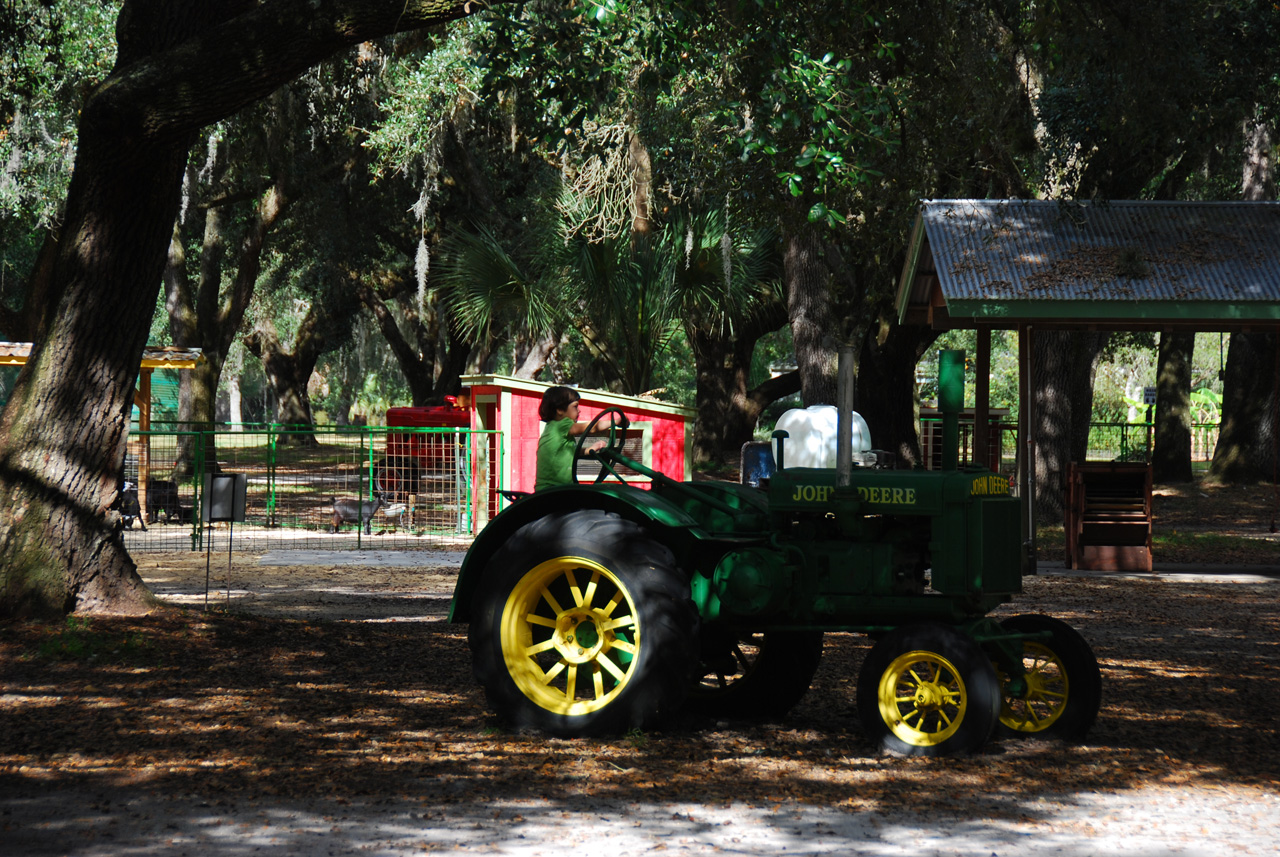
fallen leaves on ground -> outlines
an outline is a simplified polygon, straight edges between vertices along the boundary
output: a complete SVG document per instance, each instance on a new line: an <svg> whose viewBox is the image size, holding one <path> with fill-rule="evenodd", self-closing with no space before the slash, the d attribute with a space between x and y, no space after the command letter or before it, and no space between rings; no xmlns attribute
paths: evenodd
<svg viewBox="0 0 1280 857"><path fill-rule="evenodd" d="M1104 699L1100 719L1085 745L1001 738L972 758L928 760L881 757L863 737L854 712L854 688L869 641L855 634L828 634L824 660L810 692L786 721L768 724L685 720L662 732L636 733L610 740L568 740L504 731L471 678L465 627L440 623L295 621L215 612L172 611L143 620L74 618L69 624L0 623L0 794L38 783L76 785L128 784L231 802L262 795L421 798L425 801L611 796L626 800L683 800L768 805L787 799L860 809L964 806L992 817L1018 812L1013 800L1161 784L1190 788L1275 787L1280 679L1276 585L1045 577L1027 579L1025 594L998 613L1043 612L1063 618L1091 641L1103 669Z"/></svg>

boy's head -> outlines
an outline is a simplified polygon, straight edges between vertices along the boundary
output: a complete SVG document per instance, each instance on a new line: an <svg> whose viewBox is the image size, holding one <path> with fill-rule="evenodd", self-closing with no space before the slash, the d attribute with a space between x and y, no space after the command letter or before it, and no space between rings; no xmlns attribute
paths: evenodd
<svg viewBox="0 0 1280 857"><path fill-rule="evenodd" d="M540 419L544 422L552 422L572 403L581 400L578 392L570 387L556 386L548 389L543 395L538 411Z"/></svg>

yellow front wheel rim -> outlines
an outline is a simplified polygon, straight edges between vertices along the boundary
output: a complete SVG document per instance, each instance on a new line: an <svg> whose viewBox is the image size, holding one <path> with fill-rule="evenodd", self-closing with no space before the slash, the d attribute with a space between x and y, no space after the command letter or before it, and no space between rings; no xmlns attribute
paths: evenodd
<svg viewBox="0 0 1280 857"><path fill-rule="evenodd" d="M507 670L520 691L539 707L559 715L578 716L601 710L615 700L632 677L640 644L640 630L635 601L621 580L605 566L586 558L565 556L543 562L524 575L513 588L505 603L500 626L500 643Z"/></svg>
<svg viewBox="0 0 1280 857"><path fill-rule="evenodd" d="M968 696L965 684L955 666L947 659L935 653L926 651L912 651L896 657L881 676L878 691L880 714L892 733L906 744L923 747L939 745L951 738L961 726L968 706Z"/></svg>
<svg viewBox="0 0 1280 857"><path fill-rule="evenodd" d="M1025 692L1015 696L1005 695L1000 716L1001 724L1016 732L1035 733L1048 729L1062 715L1069 697L1069 684L1067 671L1061 660L1052 649L1039 643L1025 642L1023 648ZM1000 674L1001 684L1005 685L1005 677Z"/></svg>

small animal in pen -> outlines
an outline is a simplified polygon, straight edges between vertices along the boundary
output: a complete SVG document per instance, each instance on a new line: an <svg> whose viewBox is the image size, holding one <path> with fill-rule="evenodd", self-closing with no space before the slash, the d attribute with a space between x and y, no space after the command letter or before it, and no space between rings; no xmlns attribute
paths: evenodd
<svg viewBox="0 0 1280 857"><path fill-rule="evenodd" d="M147 528L142 516L136 485L129 481L123 481L115 499L109 508L119 513L121 517L121 522L124 529L131 529L135 519L144 532Z"/></svg>
<svg viewBox="0 0 1280 857"><path fill-rule="evenodd" d="M347 498L333 499L330 533L339 533L340 526L345 523L352 523L363 524L366 534L372 534L370 522L377 511L385 505L383 493L375 489L373 493L374 501L370 502Z"/></svg>
<svg viewBox="0 0 1280 857"><path fill-rule="evenodd" d="M160 514L164 513L164 523L191 524L193 517L193 508L182 506L177 483L166 480L147 480L147 519L154 523L158 522Z"/></svg>

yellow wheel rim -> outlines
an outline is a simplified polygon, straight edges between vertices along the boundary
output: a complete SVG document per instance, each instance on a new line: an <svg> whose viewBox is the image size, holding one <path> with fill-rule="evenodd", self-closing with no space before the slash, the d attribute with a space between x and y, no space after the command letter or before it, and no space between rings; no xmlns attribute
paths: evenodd
<svg viewBox="0 0 1280 857"><path fill-rule="evenodd" d="M1023 646L1025 693L1004 696L1000 718L1002 724L1012 730L1025 733L1035 733L1047 729L1062 715L1069 696L1069 680L1063 663L1051 649L1039 643L1027 642ZM1007 687L1007 677L1000 673L1001 686Z"/></svg>
<svg viewBox="0 0 1280 857"><path fill-rule="evenodd" d="M640 644L640 630L634 600L619 578L602 565L587 559L567 556L545 561L520 578L504 605L500 628L502 653L510 676L526 697L545 710L567 716L584 715L602 709L616 699L631 678Z"/></svg>
<svg viewBox="0 0 1280 857"><path fill-rule="evenodd" d="M884 721L894 735L908 745L925 747L938 745L952 737L961 726L968 704L968 697L964 681L955 667L949 660L935 653L924 651L912 651L897 657L882 674L878 689L879 709Z"/></svg>

